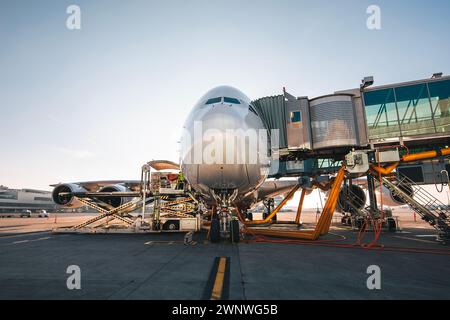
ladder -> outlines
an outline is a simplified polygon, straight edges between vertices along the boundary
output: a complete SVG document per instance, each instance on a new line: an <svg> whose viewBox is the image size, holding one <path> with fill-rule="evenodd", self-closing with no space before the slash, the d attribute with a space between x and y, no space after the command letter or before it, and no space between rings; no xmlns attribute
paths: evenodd
<svg viewBox="0 0 450 320"><path fill-rule="evenodd" d="M438 231L440 239L446 241L450 240L450 213L446 206L442 203L430 193L409 178L399 173L397 177L392 181L384 176L382 180L383 185L391 191L393 195L397 196L410 206L416 213L420 215L423 220L427 222ZM405 192L406 188L404 187L412 187L414 191L414 197Z"/></svg>

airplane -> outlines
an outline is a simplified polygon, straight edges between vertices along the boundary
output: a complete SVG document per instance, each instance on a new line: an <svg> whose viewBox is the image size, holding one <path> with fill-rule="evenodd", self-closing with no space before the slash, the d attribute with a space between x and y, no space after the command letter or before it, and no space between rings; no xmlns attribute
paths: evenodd
<svg viewBox="0 0 450 320"><path fill-rule="evenodd" d="M272 148L276 146L276 141L261 116L246 95L237 89L230 86L219 86L209 91L199 99L186 119L181 138L181 155L179 168L191 188L199 194L199 199L212 213L211 218L210 237L212 242L217 242L226 237L238 238L239 223L236 217L237 213L243 213L244 217L247 210L265 199L286 194L299 184L299 180L268 180ZM96 181L56 184L52 196L55 203L68 207L82 206L74 195L91 194L97 192L109 192L110 196L101 200L113 207L117 207L132 198L120 196L129 191L138 191L141 181ZM360 201L359 206L365 205L365 195L364 201ZM355 184L352 188L361 188Z"/></svg>
<svg viewBox="0 0 450 320"><path fill-rule="evenodd" d="M238 208L243 211L266 198L285 194L298 184L298 180L278 181L267 181L270 165L270 139L267 127L260 116L251 104L251 100L239 90L229 86L221 86L211 90L201 97L188 116L184 126L181 141L182 146L180 169L189 185L199 194L202 202L214 211L211 221L212 239L217 242L219 237L229 233L233 222L237 226L234 211L227 209ZM101 200L116 208L132 198L119 196L128 191L137 191L141 181L95 181L55 184L52 195L55 203L68 207L78 207L84 205L75 199L84 193L109 192L111 196ZM205 155L209 150L209 155L216 153L216 160L218 152L222 151L223 158L216 161L204 161ZM215 142L210 142L208 132L215 132ZM256 134L256 143L249 142L249 135ZM230 147L229 141L235 141L235 147ZM230 133L233 129L237 135L230 137ZM198 126L202 127L199 132L195 132ZM243 158L241 151L246 154Z"/></svg>

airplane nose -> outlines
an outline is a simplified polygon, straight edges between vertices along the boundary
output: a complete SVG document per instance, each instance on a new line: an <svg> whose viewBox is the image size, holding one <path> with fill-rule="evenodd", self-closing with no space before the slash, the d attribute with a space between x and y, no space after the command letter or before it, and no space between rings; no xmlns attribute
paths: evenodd
<svg viewBox="0 0 450 320"><path fill-rule="evenodd" d="M196 106L186 122L185 133L182 137L182 168L186 178L194 189L206 195L212 200L217 191L237 191L241 196L253 190L264 180L267 175L261 168L266 165L268 143L264 139L262 129L267 134L264 124L258 115L250 110L249 103L242 102L238 104L200 104ZM214 92L210 97L221 96ZM200 101L207 101L205 97Z"/></svg>
<svg viewBox="0 0 450 320"><path fill-rule="evenodd" d="M242 129L246 127L243 119L241 115L232 107L225 105L221 105L213 108L204 115L200 121L202 122L203 131L210 129L217 130L224 132L227 130Z"/></svg>
<svg viewBox="0 0 450 320"><path fill-rule="evenodd" d="M253 189L259 182L262 176L259 156L258 141L250 141L253 139L258 139L258 130L259 128L247 122L246 115L243 110L225 105L210 109L201 119L203 131L202 147L204 163L197 168L197 173L198 181L205 185L209 188L215 190L237 190L241 193L246 193ZM211 136L207 133L210 129ZM220 135L214 134L220 132Z"/></svg>

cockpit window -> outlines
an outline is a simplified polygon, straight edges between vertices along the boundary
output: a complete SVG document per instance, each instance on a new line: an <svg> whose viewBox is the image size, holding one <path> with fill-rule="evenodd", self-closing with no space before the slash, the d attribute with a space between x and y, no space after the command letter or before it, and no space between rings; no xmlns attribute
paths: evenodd
<svg viewBox="0 0 450 320"><path fill-rule="evenodd" d="M224 97L224 103L240 104L240 101L239 100L234 98Z"/></svg>
<svg viewBox="0 0 450 320"><path fill-rule="evenodd" d="M221 97L216 97L218 98L212 98L206 101L208 102L204 103L207 105L213 104L220 103L222 99Z"/></svg>

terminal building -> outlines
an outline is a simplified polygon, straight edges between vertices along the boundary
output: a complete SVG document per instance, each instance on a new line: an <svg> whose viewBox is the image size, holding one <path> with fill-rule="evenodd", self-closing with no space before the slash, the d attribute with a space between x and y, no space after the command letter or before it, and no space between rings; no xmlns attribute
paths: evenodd
<svg viewBox="0 0 450 320"><path fill-rule="evenodd" d="M256 100L252 103L270 130L278 129L280 140L279 162L271 172L271 177L294 176L304 173L310 175L334 167L338 168L345 155L353 149L366 149L371 146L390 146L397 145L406 152L416 152L448 147L450 143L450 77L437 74L428 79L378 86L373 86L373 77L365 78L359 88L344 90L328 95L311 99L307 97L296 97L284 91L282 95L267 97ZM436 174L432 172L450 171L450 166L443 159L439 161L429 161L404 168L405 172L417 183L428 184L436 181Z"/></svg>
<svg viewBox="0 0 450 320"><path fill-rule="evenodd" d="M57 205L53 201L51 197L51 192L47 191L36 190L30 189L10 189L4 186L0 186L0 213L5 213L20 212L24 210L29 210L33 212L37 212L41 210L53 211L57 209Z"/></svg>

